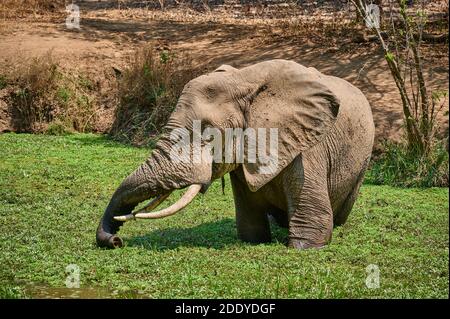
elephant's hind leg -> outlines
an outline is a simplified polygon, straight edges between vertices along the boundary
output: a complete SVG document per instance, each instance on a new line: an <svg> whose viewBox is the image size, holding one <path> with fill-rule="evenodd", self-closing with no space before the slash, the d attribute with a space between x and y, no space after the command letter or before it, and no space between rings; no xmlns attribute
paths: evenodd
<svg viewBox="0 0 450 319"><path fill-rule="evenodd" d="M236 222L238 237L243 241L251 243L263 243L271 241L271 235L269 222L267 214L266 208L258 194L251 192L246 184L241 181L235 172L231 172L230 174L235 204L236 214Z"/></svg>
<svg viewBox="0 0 450 319"><path fill-rule="evenodd" d="M339 209L335 212L334 217L334 226L341 226L346 222L349 215L358 196L360 188L362 184L364 179L364 175L369 162L369 158L365 163L364 167L360 173L353 188L350 192L345 200Z"/></svg>

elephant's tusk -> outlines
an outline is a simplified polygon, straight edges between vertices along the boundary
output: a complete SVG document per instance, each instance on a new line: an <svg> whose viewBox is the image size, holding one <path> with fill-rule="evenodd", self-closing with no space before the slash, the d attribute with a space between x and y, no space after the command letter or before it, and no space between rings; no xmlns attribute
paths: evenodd
<svg viewBox="0 0 450 319"><path fill-rule="evenodd" d="M148 219L164 218L165 217L170 216L176 213L180 210L187 206L195 197L200 191L203 185L197 184L192 184L188 189L178 201L172 205L166 208L156 212L148 213L139 213L135 214L135 218Z"/></svg>
<svg viewBox="0 0 450 319"><path fill-rule="evenodd" d="M173 191L170 191L166 193L157 197L154 199L148 204L140 210L133 214L139 213L151 211L153 209L154 209L160 205L163 201L169 197L172 192Z"/></svg>
<svg viewBox="0 0 450 319"><path fill-rule="evenodd" d="M162 195L160 195L155 198L143 208L136 212L133 212L127 215L119 216L114 217L115 220L121 221L125 221L134 220L136 214L141 213L147 212L152 210L159 206L167 197L169 197L172 192L173 191L169 191L169 192Z"/></svg>
<svg viewBox="0 0 450 319"><path fill-rule="evenodd" d="M178 201L172 205L166 208L156 212L146 213L136 212L138 213L131 214L133 219L135 218L144 219L151 219L162 218L170 216L176 213L180 210L187 206L195 197L200 191L203 185L197 184L192 184L188 189ZM114 218L122 221L127 220L129 215L124 216L120 216ZM124 219L117 219L122 218Z"/></svg>

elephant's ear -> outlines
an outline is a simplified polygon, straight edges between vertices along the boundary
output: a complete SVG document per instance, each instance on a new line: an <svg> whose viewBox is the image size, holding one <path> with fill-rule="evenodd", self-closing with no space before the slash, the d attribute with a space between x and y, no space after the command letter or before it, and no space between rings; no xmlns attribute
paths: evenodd
<svg viewBox="0 0 450 319"><path fill-rule="evenodd" d="M216 72L222 72L233 71L237 70L237 69L229 65L223 64L225 65L222 65L213 71Z"/></svg>
<svg viewBox="0 0 450 319"><path fill-rule="evenodd" d="M254 92L248 109L245 115L247 124L246 128L254 128L257 132L258 148L261 144L259 138L261 134L261 129L266 132L266 151L267 155L272 151L271 155L265 158L261 156L261 150L257 151L256 162L251 163L248 159L243 165L244 175L251 190L256 191L270 181L296 157L301 153L306 151L321 141L335 123L339 109L339 100L324 83L324 76L317 71L305 72L292 71L268 80ZM273 147L270 146L270 129L272 129L272 137L276 140L275 132L278 132L278 143L273 143Z"/></svg>

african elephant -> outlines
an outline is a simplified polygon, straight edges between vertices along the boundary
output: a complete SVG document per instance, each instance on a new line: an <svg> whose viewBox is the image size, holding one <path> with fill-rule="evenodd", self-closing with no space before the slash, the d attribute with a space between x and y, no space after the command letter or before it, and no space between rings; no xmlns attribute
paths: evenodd
<svg viewBox="0 0 450 319"><path fill-rule="evenodd" d="M361 91L340 78L324 75L318 71L288 60L270 60L239 69L224 65L208 74L193 79L184 88L178 102L149 158L124 180L113 195L99 224L96 236L98 246L113 248L122 246L123 242L116 234L123 222L134 218L158 218L171 215L183 208L200 192L204 192L213 180L219 179L229 172L234 196L238 237L245 242L260 243L271 241L270 219L288 228L289 246L301 249L313 247L320 248L330 243L333 227L345 223L357 197L371 154L374 137L374 126L370 105ZM200 161L174 161L172 151L175 141L169 132L182 128L192 133L195 121L201 121L202 129L215 128L221 132L235 128L267 128L277 129L277 165L267 172L261 173L262 161L242 161L220 162L206 156ZM164 200L173 190L189 187L181 199L171 206L158 212L149 212ZM243 146L249 139L231 139L233 150ZM137 212L131 212L139 203L151 198L152 202ZM201 149L209 144L202 141Z"/></svg>

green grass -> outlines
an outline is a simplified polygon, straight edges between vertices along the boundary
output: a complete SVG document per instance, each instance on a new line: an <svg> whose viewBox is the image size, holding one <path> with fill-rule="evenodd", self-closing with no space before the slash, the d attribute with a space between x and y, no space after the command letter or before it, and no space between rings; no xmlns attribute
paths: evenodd
<svg viewBox="0 0 450 319"><path fill-rule="evenodd" d="M121 145L100 136L75 134L63 136L0 134L0 298L40 297L46 294L65 295L66 265L77 264L80 268L81 289L70 296L137 297L166 298L184 297L229 298L432 298L448 298L449 261L448 242L448 188L404 189L385 186L363 185L360 196L346 225L334 230L332 244L321 250L298 251L284 247L287 231L273 227L274 240L271 244L253 245L242 243L237 239L231 190L228 179L225 197L221 193L220 183L214 183L205 195L197 198L185 211L167 219L127 223L119 232L126 243L124 249L106 250L95 247L95 232L99 219L113 192L123 178L145 159L149 151ZM368 264L377 264L380 270L380 289L370 289L365 286Z"/></svg>

